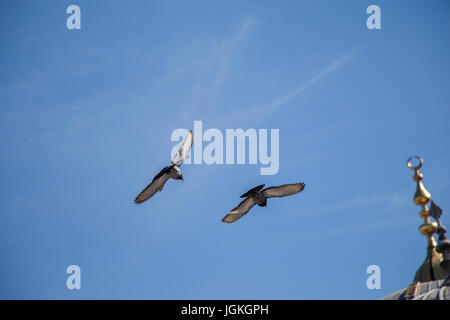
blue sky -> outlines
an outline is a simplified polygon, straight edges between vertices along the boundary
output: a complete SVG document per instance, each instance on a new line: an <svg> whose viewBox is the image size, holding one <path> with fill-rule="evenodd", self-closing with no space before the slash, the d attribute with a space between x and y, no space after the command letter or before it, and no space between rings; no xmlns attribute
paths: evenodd
<svg viewBox="0 0 450 320"><path fill-rule="evenodd" d="M0 298L48 299L377 299L408 285L425 257L426 239L418 233L420 209L412 203L415 186L405 160L416 153L424 158L424 182L436 202L444 209L443 222L450 228L450 147L450 76L449 2L445 1L286 1L279 3L272 1L1 1L0 6L0 200ZM264 128L280 130L280 169L277 175L260 176L259 165L182 165L185 181L169 181L163 191L137 207L132 200L170 160L172 130L192 127L195 120L202 120L204 129ZM267 208L257 207L235 224L224 224L219 220L240 201L238 196L257 184L275 185L304 181L308 188L297 196L270 201ZM72 264L81 266L82 290L66 290L66 267ZM66 29L66 8L73 3L81 7L82 30ZM381 290L366 289L366 268L374 263L382 268ZM366 8L373 3L381 6L381 30L366 29Z"/></svg>

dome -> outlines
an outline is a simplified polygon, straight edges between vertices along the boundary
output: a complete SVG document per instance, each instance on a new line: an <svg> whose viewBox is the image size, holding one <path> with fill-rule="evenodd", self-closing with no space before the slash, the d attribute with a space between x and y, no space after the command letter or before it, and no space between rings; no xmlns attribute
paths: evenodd
<svg viewBox="0 0 450 320"><path fill-rule="evenodd" d="M439 280L424 282L414 282L407 288L397 291L381 299L382 300L450 300L450 277L445 280Z"/></svg>
<svg viewBox="0 0 450 320"><path fill-rule="evenodd" d="M435 245L432 244L427 246L427 254L425 260L422 265L418 269L414 277L414 282L422 282L433 281L439 279L443 279L445 276L445 272L440 266L443 259L441 254L436 251Z"/></svg>

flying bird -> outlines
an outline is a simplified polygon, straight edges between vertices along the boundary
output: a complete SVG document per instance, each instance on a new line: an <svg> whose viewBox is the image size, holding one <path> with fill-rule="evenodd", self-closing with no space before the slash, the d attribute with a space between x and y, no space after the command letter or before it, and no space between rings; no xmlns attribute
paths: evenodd
<svg viewBox="0 0 450 320"><path fill-rule="evenodd" d="M222 221L227 223L231 223L236 221L249 212L250 209L256 204L263 207L267 207L267 198L282 197L296 194L302 191L305 187L305 183L297 183L293 184L287 184L280 186L274 187L270 187L263 190L264 184L251 189L240 197L245 198L239 205L230 211L230 213L225 216Z"/></svg>
<svg viewBox="0 0 450 320"><path fill-rule="evenodd" d="M162 190L165 184L168 180L170 178L177 180L183 180L183 176L181 171L179 167L180 167L184 160L188 158L189 154L193 141L193 135L191 129L188 134L184 140L180 148L174 156L172 161L170 165L164 168L155 176L150 184L135 198L134 203L139 204L149 199L157 192Z"/></svg>

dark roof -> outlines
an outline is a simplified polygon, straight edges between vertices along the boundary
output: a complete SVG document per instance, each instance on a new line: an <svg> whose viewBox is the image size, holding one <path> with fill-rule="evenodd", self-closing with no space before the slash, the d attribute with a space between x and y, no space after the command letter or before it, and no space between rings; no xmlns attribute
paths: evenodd
<svg viewBox="0 0 450 320"><path fill-rule="evenodd" d="M424 282L414 282L407 288L397 291L389 295L382 298L382 300L450 300L450 278L443 280L439 280Z"/></svg>

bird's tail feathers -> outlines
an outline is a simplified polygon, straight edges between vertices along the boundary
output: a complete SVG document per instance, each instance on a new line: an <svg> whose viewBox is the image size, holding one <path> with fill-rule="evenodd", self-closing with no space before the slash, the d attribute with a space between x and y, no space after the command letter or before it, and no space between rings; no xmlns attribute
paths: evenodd
<svg viewBox="0 0 450 320"><path fill-rule="evenodd" d="M232 214L234 212L231 212L225 216L222 220L222 222L226 223L230 223L234 222L234 220Z"/></svg>

